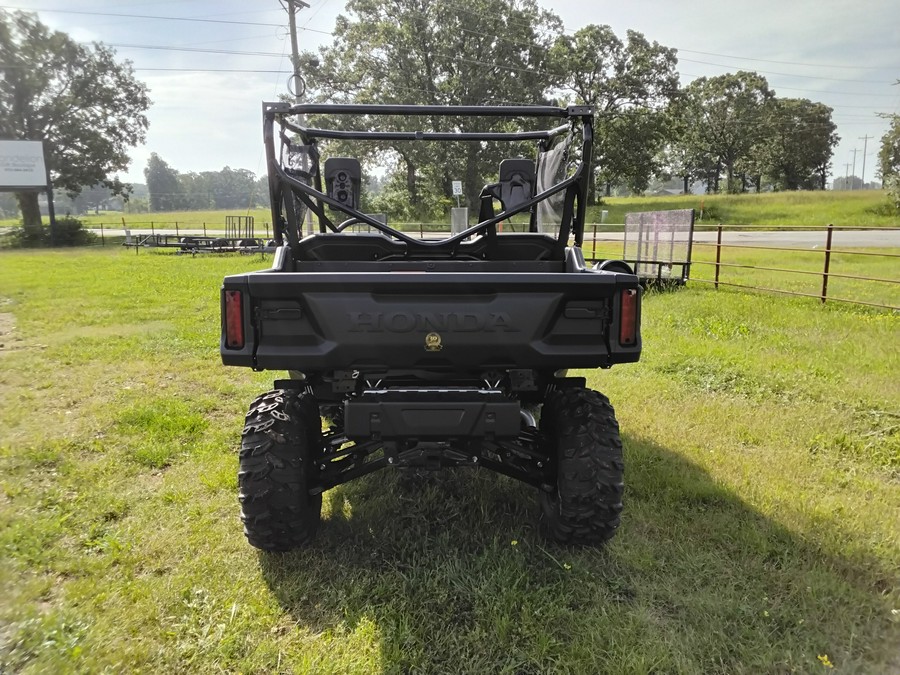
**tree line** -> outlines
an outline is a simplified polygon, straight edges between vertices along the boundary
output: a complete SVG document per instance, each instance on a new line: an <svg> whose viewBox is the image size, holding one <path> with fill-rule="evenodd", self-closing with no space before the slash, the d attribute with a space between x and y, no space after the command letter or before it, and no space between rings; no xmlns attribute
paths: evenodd
<svg viewBox="0 0 900 675"><path fill-rule="evenodd" d="M254 173L245 169L233 169L227 166L219 171L210 171L181 173L174 169L156 153L151 153L144 171L149 198L149 210L154 212L182 210L229 209L246 209L269 206L267 177L257 179Z"/></svg>

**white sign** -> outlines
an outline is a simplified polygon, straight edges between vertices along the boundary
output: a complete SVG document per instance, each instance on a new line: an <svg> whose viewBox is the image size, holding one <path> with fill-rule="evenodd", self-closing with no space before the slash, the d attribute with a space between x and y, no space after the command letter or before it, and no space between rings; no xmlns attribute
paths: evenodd
<svg viewBox="0 0 900 675"><path fill-rule="evenodd" d="M44 161L43 146L42 141L0 141L0 189L7 188L47 188L47 175Z"/></svg>
<svg viewBox="0 0 900 675"><path fill-rule="evenodd" d="M462 181L453 180L452 183L452 191L454 196L462 196Z"/></svg>

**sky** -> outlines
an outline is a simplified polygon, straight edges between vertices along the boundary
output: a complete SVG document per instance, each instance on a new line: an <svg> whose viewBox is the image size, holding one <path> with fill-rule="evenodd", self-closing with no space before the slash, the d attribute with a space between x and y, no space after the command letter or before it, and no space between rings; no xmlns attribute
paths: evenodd
<svg viewBox="0 0 900 675"><path fill-rule="evenodd" d="M98 41L114 47L120 59L132 61L137 77L148 85L153 104L148 113L150 124L146 143L131 152L132 162L123 180L144 183L143 170L152 151L180 172L244 168L261 175L264 171L260 102L288 93L290 45L286 12L278 0L0 0L0 8L35 11L44 23L82 42ZM889 124L878 113L900 113L900 13L899 0L759 0L743 3L714 0L560 0L541 4L560 16L568 33L590 24L609 24L622 39L628 29L640 31L650 40L677 49L682 86L699 76L709 77L740 70L755 70L764 75L778 96L810 99L831 106L841 140L833 155L833 178L854 173L861 177L865 160L865 180L873 181L880 141ZM298 14L300 49L315 50L330 43L336 17L345 11L343 0L308 0L310 6Z"/></svg>

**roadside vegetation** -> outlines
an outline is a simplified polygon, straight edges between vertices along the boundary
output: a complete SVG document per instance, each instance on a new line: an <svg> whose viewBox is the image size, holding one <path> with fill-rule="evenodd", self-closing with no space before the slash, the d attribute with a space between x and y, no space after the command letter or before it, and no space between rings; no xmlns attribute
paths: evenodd
<svg viewBox="0 0 900 675"><path fill-rule="evenodd" d="M626 212L695 208L697 226L738 225L825 226L830 223L846 227L900 227L900 215L891 209L886 192L879 190L829 191L790 192L732 195L688 195L604 198L602 205L588 208L587 219L588 226L602 221L614 227L598 229L612 229L623 222ZM98 228L102 222L104 228L120 233L123 229L123 220L128 227L143 230L155 229L174 233L175 223L182 229L202 229L204 222L210 232L225 230L226 216L254 216L257 237L266 237L266 225L271 225L271 212L267 209L258 209L231 211L175 211L135 214L123 214L119 212L104 212L79 216L86 227ZM449 219L430 224L426 229L446 229L449 225ZM0 220L0 228L16 226L16 219ZM518 216L514 221L517 227L526 221ZM419 224L409 224L409 229L418 230ZM600 213L605 210L609 214L603 219Z"/></svg>
<svg viewBox="0 0 900 675"><path fill-rule="evenodd" d="M589 383L615 400L626 451L626 512L618 536L604 550L559 548L535 532L537 509L532 489L488 472L463 470L417 476L383 472L326 492L321 533L310 550L290 555L261 555L246 544L238 521L236 451L246 405L278 375L224 368L218 358L219 288L223 274L269 266L260 257L130 255L118 249L0 254L0 671L18 672L580 672L648 673L893 672L900 669L900 353L900 317L890 312L694 285L676 292L648 294L643 311L645 356L641 363L588 373Z"/></svg>
<svg viewBox="0 0 900 675"><path fill-rule="evenodd" d="M854 190L850 191L803 191L750 194L680 195L668 197L621 197L605 198L602 206L589 209L589 222L600 222L598 210L608 210L607 223L622 223L626 212L694 208L698 225L745 225L762 226L769 225L814 226L824 227L830 223L836 226L883 227L900 227L900 212L895 211L883 190Z"/></svg>

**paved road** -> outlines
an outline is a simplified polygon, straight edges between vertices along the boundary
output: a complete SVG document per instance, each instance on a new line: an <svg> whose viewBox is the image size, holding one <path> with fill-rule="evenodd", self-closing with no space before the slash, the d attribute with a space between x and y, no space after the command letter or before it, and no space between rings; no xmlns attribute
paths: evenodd
<svg viewBox="0 0 900 675"><path fill-rule="evenodd" d="M822 230L811 231L807 230L755 231L723 231L722 238L723 243L792 248L824 248L826 241L826 232ZM832 248L851 248L855 247L876 248L900 248L900 228L894 229L848 230L833 230ZM694 242L716 243L717 233L713 231L694 232ZM605 241L623 242L624 232L606 232L597 234L598 243ZM180 236L203 236L203 230L179 229ZM133 235L152 233L149 228L136 228L130 230ZM122 230L104 229L105 234L112 236L122 236ZM174 231L162 231L157 228L156 233L172 235L171 242L176 241ZM224 237L224 232L215 232L210 229L208 236ZM428 238L438 237L438 233L426 233ZM591 234L589 230L586 234L586 240L591 242Z"/></svg>

